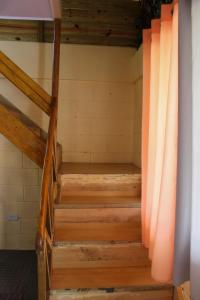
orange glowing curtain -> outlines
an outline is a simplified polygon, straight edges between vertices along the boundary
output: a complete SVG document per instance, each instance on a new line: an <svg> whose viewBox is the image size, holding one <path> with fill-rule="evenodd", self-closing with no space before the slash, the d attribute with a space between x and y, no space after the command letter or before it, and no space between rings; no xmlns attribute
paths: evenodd
<svg viewBox="0 0 200 300"><path fill-rule="evenodd" d="M142 137L143 141L142 154L142 183L143 181L142 188L142 193L143 197L142 206L142 221L144 225L146 222L146 211L147 185L147 163L148 153L149 131L148 132L149 125L149 112L150 106L149 108L150 100L149 102L150 92L150 83L151 61L151 29L148 29L143 31L143 65L144 69L143 70L143 116L146 116L143 118L142 127ZM143 242L144 240L145 242L145 237L147 230L146 231L146 226L143 226L142 231Z"/></svg>
<svg viewBox="0 0 200 300"><path fill-rule="evenodd" d="M151 41L147 37L147 31L145 30L143 35L144 39L144 47L143 74L144 78L143 89L143 120L142 155L142 208L143 242L146 247L149 248L149 256L152 261L152 275L154 279L163 282L171 281L173 270L174 242L175 218L176 196L177 151L178 104L178 5L177 1L172 5L162 5L161 16L161 20L156 20L152 21L151 36ZM148 77L150 81L150 91L149 86Z"/></svg>

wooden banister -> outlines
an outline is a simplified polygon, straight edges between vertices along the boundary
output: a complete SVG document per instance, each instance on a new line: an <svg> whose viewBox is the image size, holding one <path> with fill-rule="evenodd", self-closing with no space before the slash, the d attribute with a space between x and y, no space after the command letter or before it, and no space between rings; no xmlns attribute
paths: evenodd
<svg viewBox="0 0 200 300"><path fill-rule="evenodd" d="M40 220L39 225L37 238L36 249L40 251L42 251L45 238L46 221L47 215L48 204L49 190L49 186L50 184L53 165L53 160L55 159L53 150L54 148L54 136L55 138L54 132L56 123L57 113L57 112L54 106L51 114L50 119L48 134L46 153L44 162L44 166L42 179L41 198Z"/></svg>
<svg viewBox="0 0 200 300"><path fill-rule="evenodd" d="M49 126L47 143L44 164L42 180L41 195L40 218L36 241L36 248L38 256L38 278L39 300L46 300L50 277L51 271L51 263L49 259L48 250L51 246L53 237L52 227L53 221L53 213L54 197L52 196L55 184L57 184L57 165L56 161L57 137L57 125L58 103L59 77L60 51L61 20L57 18L54 22L54 56L53 61L52 84L52 101Z"/></svg>
<svg viewBox="0 0 200 300"><path fill-rule="evenodd" d="M51 110L52 96L51 96L38 84L28 75L11 60L1 51L0 52L0 73L2 74L18 88L28 97L47 114L50 115Z"/></svg>
<svg viewBox="0 0 200 300"><path fill-rule="evenodd" d="M60 50L61 32L61 24L60 19L56 19L54 22L54 55L53 68L53 72L52 91L52 97L54 98L58 98L59 80L59 76L60 58Z"/></svg>

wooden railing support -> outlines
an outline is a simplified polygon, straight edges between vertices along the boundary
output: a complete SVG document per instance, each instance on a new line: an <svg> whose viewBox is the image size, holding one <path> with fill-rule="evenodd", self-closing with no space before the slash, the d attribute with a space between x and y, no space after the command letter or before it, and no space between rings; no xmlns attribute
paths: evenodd
<svg viewBox="0 0 200 300"><path fill-rule="evenodd" d="M47 114L50 115L52 99L52 96L51 96L37 83L28 75L11 60L1 51L0 52L0 73L2 74L19 89L30 99Z"/></svg>
<svg viewBox="0 0 200 300"><path fill-rule="evenodd" d="M55 19L54 24L54 51L53 70L53 76L52 85L52 97L56 98L58 101L59 83L59 77L60 59L60 50L61 32L61 23L60 19Z"/></svg>
<svg viewBox="0 0 200 300"><path fill-rule="evenodd" d="M47 298L47 288L46 290L47 282L47 278L46 273L47 275L46 264L45 257L44 253L40 252L38 252L37 255L37 262L38 284L38 300L42 300L42 299L46 300Z"/></svg>

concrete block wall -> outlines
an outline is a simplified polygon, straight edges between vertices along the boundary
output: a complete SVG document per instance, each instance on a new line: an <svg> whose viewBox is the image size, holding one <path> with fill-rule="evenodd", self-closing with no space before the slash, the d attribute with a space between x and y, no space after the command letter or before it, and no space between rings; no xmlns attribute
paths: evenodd
<svg viewBox="0 0 200 300"><path fill-rule="evenodd" d="M63 147L63 160L73 162L133 162L140 166L140 131L139 127L140 121L141 81L139 67L135 58L135 50L130 48L88 46L68 45L62 45L61 50L60 91L59 99L58 138ZM0 203L1 207L0 222L0 248L19 249L33 249L36 230L37 218L39 211L39 197L41 177L41 170L4 138L0 135ZM35 80L41 84L47 91L51 91L52 48L50 44L44 44L17 42L0 42L0 48ZM48 126L48 117L43 113L9 82L0 75L0 93L20 109L46 131ZM12 219L18 216L17 221Z"/></svg>
<svg viewBox="0 0 200 300"><path fill-rule="evenodd" d="M34 249L36 227L38 222L39 202L41 175L41 170L12 144L1 135L0 138L0 249Z"/></svg>

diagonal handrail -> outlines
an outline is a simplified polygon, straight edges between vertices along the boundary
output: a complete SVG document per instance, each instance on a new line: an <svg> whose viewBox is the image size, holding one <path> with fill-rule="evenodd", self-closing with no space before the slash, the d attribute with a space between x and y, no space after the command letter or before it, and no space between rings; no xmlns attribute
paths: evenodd
<svg viewBox="0 0 200 300"><path fill-rule="evenodd" d="M37 83L27 74L9 58L1 51L0 52L0 73L2 74L18 88L47 114L50 115L51 110L52 96L51 96Z"/></svg>
<svg viewBox="0 0 200 300"><path fill-rule="evenodd" d="M55 201L53 192L54 186L57 182L57 165L56 161L57 129L58 100L59 76L60 48L60 44L61 24L60 19L55 19L54 24L54 59L53 64L52 87L52 101L48 134L45 158L43 171L41 193L41 199L40 212L39 225L36 240L36 248L38 256L38 287L39 291L38 300L46 300L47 296L47 291L50 286L51 264L51 246L53 238L53 206ZM48 253L47 249L50 249Z"/></svg>

